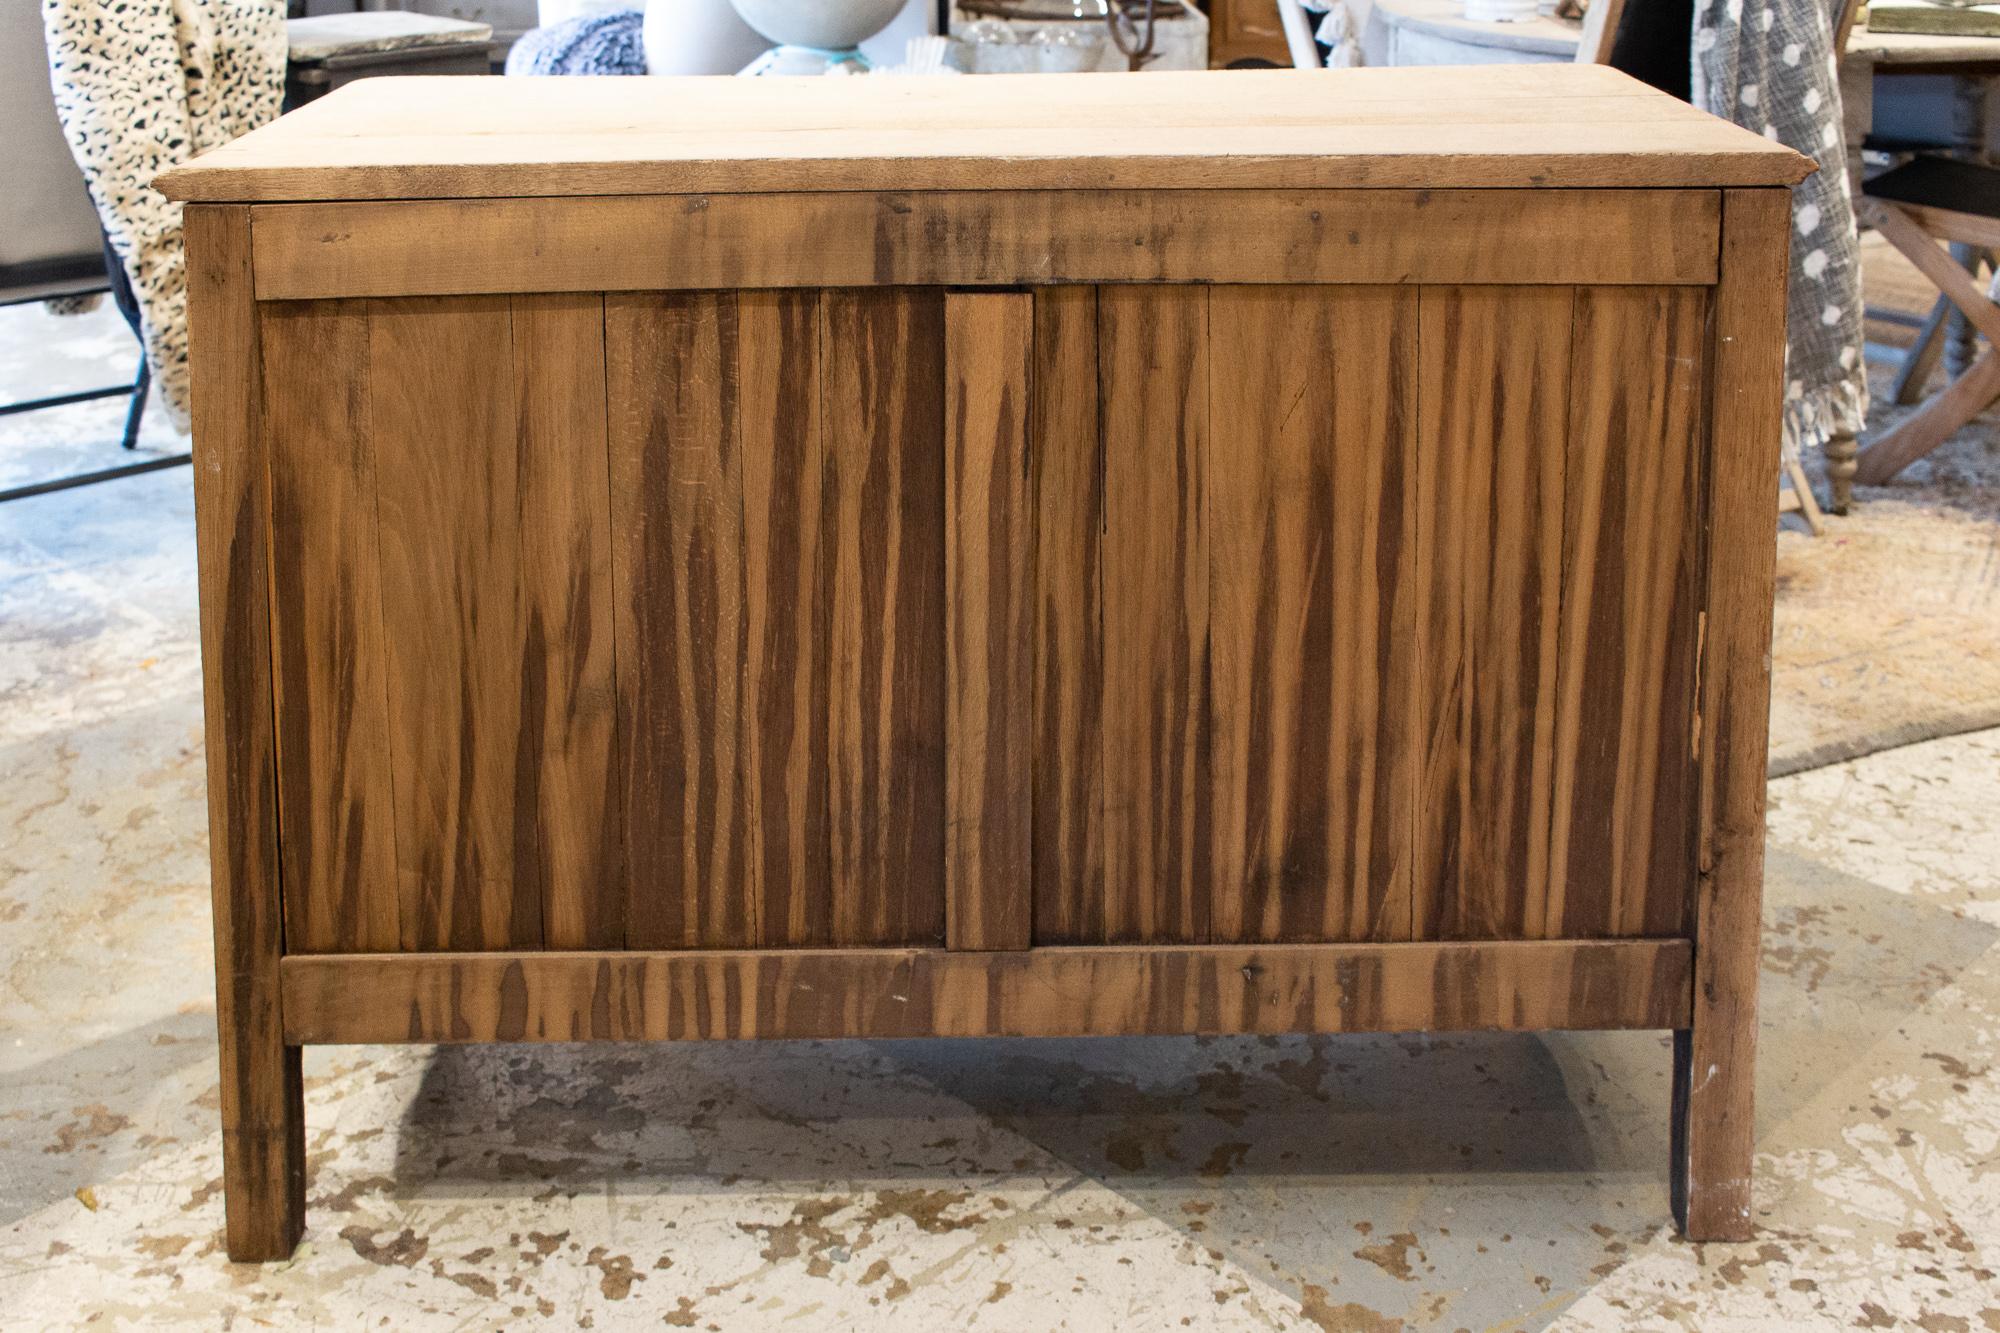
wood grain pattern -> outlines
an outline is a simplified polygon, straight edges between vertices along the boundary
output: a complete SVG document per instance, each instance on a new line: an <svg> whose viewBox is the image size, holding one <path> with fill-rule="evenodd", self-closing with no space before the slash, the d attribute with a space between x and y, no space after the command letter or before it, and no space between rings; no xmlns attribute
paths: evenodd
<svg viewBox="0 0 2000 1333"><path fill-rule="evenodd" d="M1099 383L1104 461L1104 527L1100 549L1103 608L1102 711L1104 798L1104 942L1199 942L1208 938L1210 805L1207 705L1209 625L1208 481L1209 295L1206 289L1181 287L1105 287L1099 294Z"/></svg>
<svg viewBox="0 0 2000 1333"><path fill-rule="evenodd" d="M735 86L713 79L659 77L635 84L360 79L302 111L157 177L158 188L179 199L276 200L893 189L1261 188L1490 186L1639 188L1793 184L1811 169L1806 158L1607 69L1590 66L1485 66L1467 69L1362 69L1231 73L1157 72L1140 81L1080 80L1061 75L987 76L977 84L802 81L786 86Z"/></svg>
<svg viewBox="0 0 2000 1333"><path fill-rule="evenodd" d="M618 947L624 943L624 839L617 781L611 550L602 297L526 294L512 298L514 413L517 431L521 696L520 781L532 784L535 799L536 871L544 945L561 949Z"/></svg>
<svg viewBox="0 0 2000 1333"><path fill-rule="evenodd" d="M721 947L749 945L757 933L744 883L749 810L741 756L740 702L745 663L743 490L738 422L738 328L734 295L676 294L607 299L605 317L620 731L629 879L626 938L631 947Z"/></svg>
<svg viewBox="0 0 2000 1333"><path fill-rule="evenodd" d="M522 754L524 708L519 607L520 507L510 310L502 298L457 298L371 305L368 374L374 447L390 749L404 948L534 948L542 939L533 754Z"/></svg>
<svg viewBox="0 0 2000 1333"><path fill-rule="evenodd" d="M1580 289L1574 311L1564 523L1565 564L1556 708L1554 810L1548 899L1539 935L1577 937L1685 932L1694 861L1694 695L1697 652L1699 439L1706 399L1706 293L1684 289Z"/></svg>
<svg viewBox="0 0 2000 1333"><path fill-rule="evenodd" d="M246 209L190 207L185 212L191 369L194 376L194 470L214 936L226 1246L231 1259L250 1261L288 1258L302 1233L306 1181L300 1052L283 1039L279 966L284 947L269 623L270 602L259 357L259 312L251 297L250 220Z"/></svg>
<svg viewBox="0 0 2000 1333"><path fill-rule="evenodd" d="M1047 948L993 953L896 949L309 957L286 959L282 972L288 1040L305 1043L1015 1036L1654 1028L1687 1021L1692 958L1686 940Z"/></svg>
<svg viewBox="0 0 2000 1333"><path fill-rule="evenodd" d="M822 416L834 527L829 539L834 558L829 732L832 896L836 944L909 944L943 939L945 701L940 661L945 611L943 296L935 290L874 289L830 292L823 296Z"/></svg>
<svg viewBox="0 0 2000 1333"><path fill-rule="evenodd" d="M1700 691L1699 878L1694 897L1696 980L1692 1024L1675 1041L1675 1130L1671 1171L1675 1210L1689 1239L1738 1240L1750 1236L1754 1071L1762 885L1775 538L1767 502L1777 473L1781 431L1785 297L1791 198L1786 191L1739 191L1726 194L1722 276L1714 297L1711 467L1703 478L1708 524L1702 591L1706 612Z"/></svg>
<svg viewBox="0 0 2000 1333"><path fill-rule="evenodd" d="M1313 284L1440 282L1705 284L1714 281L1718 208L1716 191L1640 190L1613 192L1349 189L1320 191L977 191L444 200L261 206L256 212L259 296L266 300L332 296L906 284L984 284L1158 281ZM1589 245L1549 245L1548 236L1586 236Z"/></svg>
<svg viewBox="0 0 2000 1333"><path fill-rule="evenodd" d="M375 451L370 404L370 321L363 303L309 303L266 307L259 316L271 531L273 691L277 716L278 776L288 952L343 952L395 949L403 942L391 769L385 631L377 550Z"/></svg>
<svg viewBox="0 0 2000 1333"><path fill-rule="evenodd" d="M1033 938L1037 944L1099 942L1105 931L1103 676L1103 632L1100 546L1104 521L1104 467L1099 425L1098 292L1093 287L1043 288L1035 292L1032 443L1035 474L1035 625L1033 845Z"/></svg>
<svg viewBox="0 0 2000 1333"><path fill-rule="evenodd" d="M1549 875L1573 294L1565 288L1465 287L1422 291L1419 511L1421 528L1416 663L1420 676L1422 768L1417 832L1416 917L1419 938L1533 938L1548 934Z"/></svg>
<svg viewBox="0 0 2000 1333"><path fill-rule="evenodd" d="M1417 298L1409 289L1217 287L1210 299L1209 617L1213 859L1209 923L1217 939L1303 942L1410 938L1415 749L1414 597Z"/></svg>
<svg viewBox="0 0 2000 1333"><path fill-rule="evenodd" d="M946 404L945 532L946 576L945 924L947 945L954 949L1025 949L1030 944L1032 926L1034 502L1029 430L1034 321L1033 297L1022 293L948 293L944 305Z"/></svg>
<svg viewBox="0 0 2000 1333"><path fill-rule="evenodd" d="M738 302L745 651L747 655L741 711L749 819L748 881L758 942L769 947L831 944L828 718L833 564L824 535L830 531L820 388L822 362L819 295L807 292L742 292Z"/></svg>

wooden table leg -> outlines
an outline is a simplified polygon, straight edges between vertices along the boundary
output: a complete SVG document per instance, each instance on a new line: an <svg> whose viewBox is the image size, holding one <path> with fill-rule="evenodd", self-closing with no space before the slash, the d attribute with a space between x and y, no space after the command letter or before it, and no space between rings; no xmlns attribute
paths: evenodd
<svg viewBox="0 0 2000 1333"><path fill-rule="evenodd" d="M257 306L252 298L248 207L197 204L185 210L192 371L199 390L192 406L213 909L214 913L227 1253L235 1261L288 1258L302 1233L305 1180L300 1051L283 1043L277 976L282 945L264 492L259 426L261 394Z"/></svg>
<svg viewBox="0 0 2000 1333"><path fill-rule="evenodd" d="M1675 1035L1671 1198L1683 1231L1692 1240L1742 1240L1752 1232L1752 1127L1772 615L1776 544L1769 499L1778 467L1782 426L1783 309L1790 197L1782 190L1725 191L1721 271L1715 301L1714 459L1708 478L1709 535L1704 574L1705 629L1698 750L1701 822L1693 926L1696 972L1690 1026Z"/></svg>

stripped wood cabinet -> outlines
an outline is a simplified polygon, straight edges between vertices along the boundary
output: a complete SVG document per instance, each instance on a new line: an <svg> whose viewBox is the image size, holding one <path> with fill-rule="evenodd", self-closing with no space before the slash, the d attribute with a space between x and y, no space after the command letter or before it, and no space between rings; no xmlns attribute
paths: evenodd
<svg viewBox="0 0 2000 1333"><path fill-rule="evenodd" d="M774 85L646 81L665 131L619 130L593 83L363 82L164 179L188 208L230 1253L285 1254L303 1225L297 1047L318 1042L1655 1027L1678 1032L1675 1199L1690 1235L1739 1235L1748 1227L1748 1124L1786 190L1803 160L1600 70L1383 73ZM1012 118L1019 141L1110 111L1053 157L982 143L988 117ZM1349 126L1423 127L1422 155L1340 145ZM1119 126L1183 122L1180 157L1140 157Z"/></svg>

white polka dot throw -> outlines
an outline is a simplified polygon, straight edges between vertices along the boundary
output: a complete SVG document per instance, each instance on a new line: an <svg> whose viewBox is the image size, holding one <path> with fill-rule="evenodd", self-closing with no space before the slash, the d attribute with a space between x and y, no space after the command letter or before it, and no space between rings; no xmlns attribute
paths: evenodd
<svg viewBox="0 0 2000 1333"><path fill-rule="evenodd" d="M1867 401L1856 229L1846 165L1842 108L1832 48L1833 17L1826 0L1697 0L1693 33L1692 91L1695 104L1813 157L1822 169L1795 188L1788 318L1786 449L1789 454L1821 444L1833 433L1857 433L1863 425Z"/></svg>

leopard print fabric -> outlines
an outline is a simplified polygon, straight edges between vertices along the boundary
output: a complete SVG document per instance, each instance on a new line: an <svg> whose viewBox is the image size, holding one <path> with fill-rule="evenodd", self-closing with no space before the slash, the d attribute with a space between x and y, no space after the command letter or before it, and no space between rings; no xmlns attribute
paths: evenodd
<svg viewBox="0 0 2000 1333"><path fill-rule="evenodd" d="M101 220L140 300L145 347L162 401L178 427L187 428L189 392L185 283L180 207L151 188L153 176L276 118L282 99L287 49L284 0L43 0L43 19L58 114Z"/></svg>

